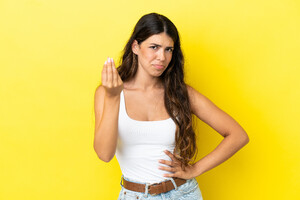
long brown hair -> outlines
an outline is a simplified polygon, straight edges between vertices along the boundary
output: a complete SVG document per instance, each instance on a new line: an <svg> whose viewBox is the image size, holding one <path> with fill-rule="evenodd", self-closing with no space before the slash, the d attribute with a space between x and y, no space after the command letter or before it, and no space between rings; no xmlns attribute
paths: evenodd
<svg viewBox="0 0 300 200"><path fill-rule="evenodd" d="M132 44L135 39L140 44L150 36L164 32L174 40L174 48L171 60L167 68L160 77L164 86L164 102L168 113L175 123L176 123L175 148L173 153L182 163L183 168L189 164L195 154L197 154L196 137L195 133L193 129L192 114L186 85L184 81L184 74L183 70L184 64L184 59L180 45L180 39L176 26L166 17L156 13L152 13L142 16L135 26L134 30L123 51L123 55L121 59L121 64L117 69L122 80L127 81L134 77L138 68L137 56L132 51Z"/></svg>

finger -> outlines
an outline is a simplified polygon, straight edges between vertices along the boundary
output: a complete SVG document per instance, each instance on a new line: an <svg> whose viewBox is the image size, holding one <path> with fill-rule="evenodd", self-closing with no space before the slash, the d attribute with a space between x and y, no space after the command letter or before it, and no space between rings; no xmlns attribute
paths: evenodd
<svg viewBox="0 0 300 200"><path fill-rule="evenodd" d="M171 172L176 172L176 169L171 167L169 167L159 166L158 169Z"/></svg>
<svg viewBox="0 0 300 200"><path fill-rule="evenodd" d="M108 58L107 63L107 83L108 87L111 87L112 85L112 77L113 79L111 64L110 58Z"/></svg>
<svg viewBox="0 0 300 200"><path fill-rule="evenodd" d="M115 64L113 59L111 59L112 63L113 77L113 86L116 87L118 86L118 73L115 67Z"/></svg>
<svg viewBox="0 0 300 200"><path fill-rule="evenodd" d="M165 164L171 166L175 165L174 164L174 162L172 161L163 160L159 160L159 163Z"/></svg>
<svg viewBox="0 0 300 200"><path fill-rule="evenodd" d="M117 76L118 78L118 84L123 84L123 82L118 72Z"/></svg>
<svg viewBox="0 0 300 200"><path fill-rule="evenodd" d="M104 84L105 85L107 81L107 62L106 60L103 66L102 73L102 81L101 79L102 84Z"/></svg>
<svg viewBox="0 0 300 200"><path fill-rule="evenodd" d="M124 84L123 83L123 82L117 69L116 68L117 75L117 79L118 85ZM115 64L115 63L114 62L114 64Z"/></svg>
<svg viewBox="0 0 300 200"><path fill-rule="evenodd" d="M173 160L177 160L175 157L170 151L166 150L164 152Z"/></svg>
<svg viewBox="0 0 300 200"><path fill-rule="evenodd" d="M167 177L175 177L175 174L171 173L169 174L165 174L162 176Z"/></svg>

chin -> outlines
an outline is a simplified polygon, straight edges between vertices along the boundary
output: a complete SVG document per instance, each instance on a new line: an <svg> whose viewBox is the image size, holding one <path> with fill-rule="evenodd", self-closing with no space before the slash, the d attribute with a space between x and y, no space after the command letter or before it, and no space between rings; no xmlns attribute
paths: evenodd
<svg viewBox="0 0 300 200"><path fill-rule="evenodd" d="M157 70L153 72L152 71L151 75L157 77L161 76L163 74L164 70L158 71Z"/></svg>

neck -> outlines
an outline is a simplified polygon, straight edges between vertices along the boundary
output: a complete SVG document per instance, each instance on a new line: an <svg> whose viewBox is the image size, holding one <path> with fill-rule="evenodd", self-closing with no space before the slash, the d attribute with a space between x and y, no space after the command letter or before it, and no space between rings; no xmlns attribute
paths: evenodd
<svg viewBox="0 0 300 200"><path fill-rule="evenodd" d="M133 88L144 91L149 91L157 89L161 89L163 86L163 84L159 77L152 76L140 68L139 68L135 76L130 82L130 87Z"/></svg>

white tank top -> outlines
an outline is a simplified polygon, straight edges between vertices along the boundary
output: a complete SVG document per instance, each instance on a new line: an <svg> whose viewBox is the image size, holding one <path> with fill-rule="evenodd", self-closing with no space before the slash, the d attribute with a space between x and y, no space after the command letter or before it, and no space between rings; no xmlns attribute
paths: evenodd
<svg viewBox="0 0 300 200"><path fill-rule="evenodd" d="M118 125L118 137L116 153L116 157L118 161L123 175L128 178L141 182L150 183L157 183L169 179L168 177L164 177L163 174L172 173L157 168L160 166L167 166L167 165L159 163L159 159L162 159L171 161L171 158L162 151L167 150L173 153L175 146L175 137L176 125L171 117L165 120L151 121L140 121L132 119L128 116L126 110L123 89L120 95L120 101Z"/></svg>

